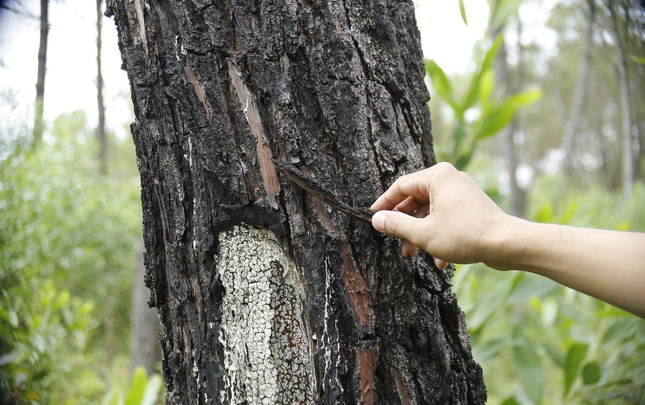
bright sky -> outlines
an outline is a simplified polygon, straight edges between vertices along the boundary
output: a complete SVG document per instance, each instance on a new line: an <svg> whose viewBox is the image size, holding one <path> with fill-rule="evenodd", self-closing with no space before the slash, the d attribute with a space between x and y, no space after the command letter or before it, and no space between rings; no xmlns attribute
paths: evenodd
<svg viewBox="0 0 645 405"><path fill-rule="evenodd" d="M87 0L50 1L50 31L45 96L45 118L50 121L60 114L78 109L86 109L90 125L96 125L97 117L96 109L95 22L95 2ZM484 34L488 17L487 0L464 0L469 23L468 27L462 22L457 0L414 0L417 13L417 20L421 33L423 50L426 58L432 58L448 73L462 73L473 68L470 61L473 46ZM35 89L39 35L39 21L11 13L4 12L0 21L0 58L4 64L0 69L0 91L10 88L20 91L20 97L25 104L32 104L35 97ZM108 127L118 131L120 136L126 136L123 125L131 120L127 98L128 87L127 76L120 68L121 62L116 37L116 31L113 21L105 18L103 22L103 65L107 122ZM21 0L34 16L39 16L39 0Z"/></svg>

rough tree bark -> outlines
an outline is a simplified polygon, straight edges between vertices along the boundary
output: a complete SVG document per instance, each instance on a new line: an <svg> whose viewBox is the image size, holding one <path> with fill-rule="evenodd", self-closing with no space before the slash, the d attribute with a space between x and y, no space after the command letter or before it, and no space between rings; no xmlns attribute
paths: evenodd
<svg viewBox="0 0 645 405"><path fill-rule="evenodd" d="M44 96L45 86L46 64L48 41L49 24L48 19L48 0L40 0L40 38L38 56L37 78L36 91L35 111L32 146L34 148L38 146L42 140L44 129L43 115L44 111Z"/></svg>
<svg viewBox="0 0 645 405"><path fill-rule="evenodd" d="M448 404L485 403L486 394L480 367L473 361L465 321L450 287L451 271L438 271L429 256L402 259L400 242L325 206L275 171L271 158L291 164L355 207L367 207L396 177L434 163L422 57L412 1L265 0L187 1L108 0L107 14L115 16L124 66L129 75L136 120L131 126L141 175L147 274L146 283L152 291L150 304L158 308L162 329L163 370L169 404L345 404Z"/></svg>

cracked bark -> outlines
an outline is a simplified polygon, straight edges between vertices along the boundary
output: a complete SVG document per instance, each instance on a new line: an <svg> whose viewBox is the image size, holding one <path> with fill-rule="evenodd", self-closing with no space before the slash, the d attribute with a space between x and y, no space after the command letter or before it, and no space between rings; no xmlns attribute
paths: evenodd
<svg viewBox="0 0 645 405"><path fill-rule="evenodd" d="M346 4L340 1L278 0L176 1L110 0L106 12L116 18L124 67L128 71L136 118L131 127L141 176L147 275L146 283L151 289L150 304L158 308L162 329L163 368L168 404L253 403L375 404L484 403L486 398L481 369L472 359L465 321L450 287L451 271L437 271L428 255L403 260L400 255L400 242L325 206L275 171L271 158L292 164L355 207L367 207L396 178L434 163L423 63L412 3L408 1L358 1Z"/></svg>

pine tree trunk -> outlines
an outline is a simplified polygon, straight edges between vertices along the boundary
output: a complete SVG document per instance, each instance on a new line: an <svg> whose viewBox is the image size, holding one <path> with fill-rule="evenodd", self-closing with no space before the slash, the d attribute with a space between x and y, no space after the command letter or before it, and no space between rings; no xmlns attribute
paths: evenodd
<svg viewBox="0 0 645 405"><path fill-rule="evenodd" d="M579 64L576 84L574 88L571 102L571 106L564 127L561 149L563 149L566 157L564 170L567 175L571 175L575 165L572 158L574 154L575 138L582 113L587 96L589 71L591 63L591 58L596 9L595 0L588 0L589 11L588 18L588 25L584 38L583 53Z"/></svg>
<svg viewBox="0 0 645 405"><path fill-rule="evenodd" d="M422 55L411 1L358 1L348 4L332 0L298 2L291 0L194 2L127 0L109 0L107 13L115 15L123 61L130 80L136 120L131 126L141 174L147 277L152 304L158 308L162 329L163 368L168 404L448 404L485 403L486 394L480 367L472 359L466 325L450 286L451 271L438 271L429 256L402 259L400 241L380 235L368 224L349 218L308 195L276 171L271 158L291 164L354 207L368 207L396 177L434 163Z"/></svg>
<svg viewBox="0 0 645 405"><path fill-rule="evenodd" d="M42 140L44 129L44 123L43 119L44 111L44 96L45 86L46 62L48 43L49 22L48 17L48 0L40 0L40 38L38 56L37 78L36 89L35 113L33 133L32 148L36 148Z"/></svg>
<svg viewBox="0 0 645 405"><path fill-rule="evenodd" d="M631 130L631 118L630 113L631 109L630 105L627 70L627 62L617 23L616 14L613 3L608 1L607 6L610 12L615 43L618 56L618 69L620 80L621 115L622 129L622 177L623 195L625 199L631 198L633 191L634 172L632 139Z"/></svg>
<svg viewBox="0 0 645 405"><path fill-rule="evenodd" d="M148 303L150 296L150 292L144 284L145 270L143 259L143 251L142 248L137 256L136 271L132 295L131 318L131 343L130 350L132 371L136 366L144 366L149 375L155 371L155 364L161 361L161 350L157 336L160 330L157 312L154 308L149 308Z"/></svg>
<svg viewBox="0 0 645 405"><path fill-rule="evenodd" d="M103 17L102 8L103 0L96 0L96 8L97 20L96 25L97 35L96 42L97 54L96 58L97 66L97 77L96 81L97 91L98 123L96 133L99 149L98 153L99 173L104 176L107 175L107 140L105 130L105 111L103 91L104 84L102 72L102 21Z"/></svg>

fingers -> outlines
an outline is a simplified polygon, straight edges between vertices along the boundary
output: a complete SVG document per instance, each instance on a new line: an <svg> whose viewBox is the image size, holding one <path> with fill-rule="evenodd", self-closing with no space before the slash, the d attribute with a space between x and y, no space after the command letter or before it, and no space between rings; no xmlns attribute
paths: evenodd
<svg viewBox="0 0 645 405"><path fill-rule="evenodd" d="M380 196L370 208L376 211L385 210L391 210L409 197L414 196L418 202L428 202L428 192L425 182L426 178L421 174L424 172L417 172L402 177L396 180L385 193Z"/></svg>
<svg viewBox="0 0 645 405"><path fill-rule="evenodd" d="M448 266L449 264L450 263L437 258L434 258L434 261L437 268L441 270L445 270Z"/></svg>
<svg viewBox="0 0 645 405"><path fill-rule="evenodd" d="M413 197L410 197L396 207L395 210L399 210L402 204L405 204L408 200L413 201L411 208L404 210L406 211L400 210L410 215L416 208L416 212L413 217L421 219L425 218L429 213L429 207L427 203L423 205L417 209L417 202L415 202ZM413 257L418 251L418 247L409 241L404 239L402 247L402 255L405 257Z"/></svg>
<svg viewBox="0 0 645 405"><path fill-rule="evenodd" d="M418 247L406 240L403 241L402 250L402 256L405 257L409 258L415 256L418 251Z"/></svg>
<svg viewBox="0 0 645 405"><path fill-rule="evenodd" d="M422 246L427 238L428 224L423 224L424 220L403 213L391 211L379 211L373 216L372 221L374 228L381 232L406 240L417 246Z"/></svg>
<svg viewBox="0 0 645 405"><path fill-rule="evenodd" d="M409 196L395 207L393 211L397 211L412 215L423 206L427 206L427 199L422 199L416 196ZM421 216L414 215L418 218Z"/></svg>
<svg viewBox="0 0 645 405"><path fill-rule="evenodd" d="M446 178L452 177L457 171L455 167L448 163L443 162L435 165L427 169L403 176L396 180L385 193L381 195L371 207L374 211L387 210L391 210L409 197L414 196L419 203L428 203L430 200L430 186L439 184Z"/></svg>

